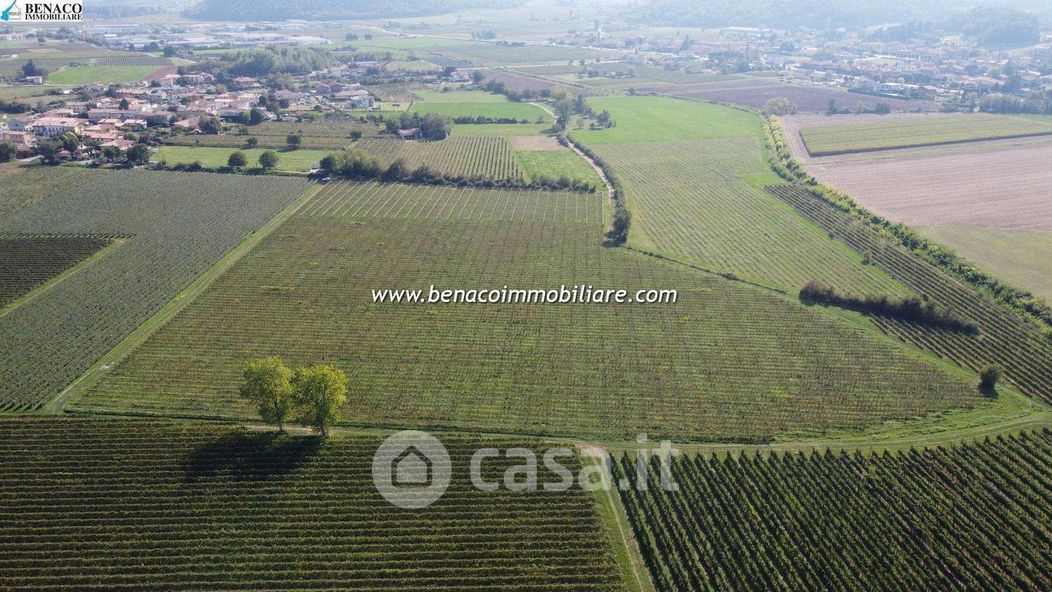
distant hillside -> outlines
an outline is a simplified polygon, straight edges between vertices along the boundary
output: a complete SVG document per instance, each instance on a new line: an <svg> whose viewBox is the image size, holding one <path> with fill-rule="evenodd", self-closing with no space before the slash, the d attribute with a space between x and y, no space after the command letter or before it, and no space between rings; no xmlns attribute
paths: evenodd
<svg viewBox="0 0 1052 592"><path fill-rule="evenodd" d="M840 28L854 29L890 23L900 23L912 21L942 21L950 15L975 7L986 6L991 3L983 0L927 0L920 2L913 0L755 0L748 2L737 0L655 0L629 6L622 16L629 22L643 22L651 24L708 27L743 26L768 27L782 29L802 26L819 30L828 30ZM1047 27L1052 10L1047 0L1002 0L999 5L1031 12L1044 20Z"/></svg>
<svg viewBox="0 0 1052 592"><path fill-rule="evenodd" d="M276 21L296 19L321 19L326 20L376 18L391 18L440 14L475 8L509 8L522 5L525 0L341 0L204 0L199 4L185 13L187 17L202 20L231 21Z"/></svg>

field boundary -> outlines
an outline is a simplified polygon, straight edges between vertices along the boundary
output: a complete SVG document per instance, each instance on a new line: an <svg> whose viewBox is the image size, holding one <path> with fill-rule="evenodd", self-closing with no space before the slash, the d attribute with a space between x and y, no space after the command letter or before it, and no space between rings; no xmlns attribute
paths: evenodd
<svg viewBox="0 0 1052 592"><path fill-rule="evenodd" d="M110 239L109 244L55 276L38 285L28 292L6 304L0 307L0 319L17 309L33 300L81 270L96 264L100 260L125 244L127 238Z"/></svg>
<svg viewBox="0 0 1052 592"><path fill-rule="evenodd" d="M804 129L799 129L798 134L804 147L807 151L809 156L816 158L822 157L879 152L963 144L972 144L1003 140L1037 137L1052 135L1052 129L1041 131L982 138L928 142L914 144L894 145L869 148L855 148L836 150L828 150L812 151L803 133Z"/></svg>
<svg viewBox="0 0 1052 592"><path fill-rule="evenodd" d="M176 315L262 240L268 236L310 200L322 186L312 183L297 199L262 226L248 236L204 273L188 285L107 353L98 360L83 374L41 408L40 413L49 414L60 414L66 405L80 397L86 390L101 378L103 372L129 354Z"/></svg>

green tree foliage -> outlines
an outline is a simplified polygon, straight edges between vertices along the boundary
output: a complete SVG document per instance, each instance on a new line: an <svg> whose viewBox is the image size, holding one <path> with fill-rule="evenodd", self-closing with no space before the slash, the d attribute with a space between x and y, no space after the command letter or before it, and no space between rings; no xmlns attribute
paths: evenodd
<svg viewBox="0 0 1052 592"><path fill-rule="evenodd" d="M198 127L203 133L216 135L222 132L222 124L217 118L210 116L200 116Z"/></svg>
<svg viewBox="0 0 1052 592"><path fill-rule="evenodd" d="M330 427L340 420L339 408L346 402L348 378L343 372L334 367L326 365L317 365L310 367L297 369L292 380L293 399L296 405L297 417L301 425L312 428L326 436Z"/></svg>
<svg viewBox="0 0 1052 592"><path fill-rule="evenodd" d="M980 380L979 387L980 391L989 395L996 395L996 388L997 384L1001 378L1003 373L1000 367L995 365L991 365L984 368L980 373Z"/></svg>
<svg viewBox="0 0 1052 592"><path fill-rule="evenodd" d="M21 67L21 73L23 77L38 76L45 76L49 73L45 70L36 66L33 60L29 60Z"/></svg>
<svg viewBox="0 0 1052 592"><path fill-rule="evenodd" d="M247 148L251 148L249 149L256 147L258 144L258 139L255 137L248 137L245 143L246 147Z"/></svg>
<svg viewBox="0 0 1052 592"><path fill-rule="evenodd" d="M35 150L45 164L55 164L58 159L58 154L63 148L61 141L54 139L45 139L37 142Z"/></svg>
<svg viewBox="0 0 1052 592"><path fill-rule="evenodd" d="M276 167L280 158L277 153L271 150L267 150L260 154L258 161L259 167L265 171Z"/></svg>
<svg viewBox="0 0 1052 592"><path fill-rule="evenodd" d="M137 144L128 149L127 156L128 162L138 165L143 165L149 162L150 153L148 147L143 144Z"/></svg>
<svg viewBox="0 0 1052 592"><path fill-rule="evenodd" d="M229 155L227 165L232 168L237 169L246 166L247 162L246 156L243 152L239 151L234 151Z"/></svg>
<svg viewBox="0 0 1052 592"><path fill-rule="evenodd" d="M302 141L302 135L298 134L289 134L286 139L286 142L289 147L293 149L297 149L300 145Z"/></svg>
<svg viewBox="0 0 1052 592"><path fill-rule="evenodd" d="M248 123L252 125L257 125L265 121L265 117L263 111L258 108L252 108L249 113Z"/></svg>
<svg viewBox="0 0 1052 592"><path fill-rule="evenodd" d="M102 155L105 160L109 162L115 162L120 156L120 151L117 147L113 146L107 146L102 149Z"/></svg>
<svg viewBox="0 0 1052 592"><path fill-rule="evenodd" d="M361 149L352 149L333 153L323 158L321 162L321 168L332 174L351 179L360 180L374 179L380 176L384 170L383 166L378 158Z"/></svg>
<svg viewBox="0 0 1052 592"><path fill-rule="evenodd" d="M17 149L15 145L9 141L0 142L0 163L11 161L17 155Z"/></svg>
<svg viewBox="0 0 1052 592"><path fill-rule="evenodd" d="M261 417L265 422L277 425L280 431L284 431L284 424L294 412L294 402L292 381L294 374L279 357L268 357L249 362L243 372L242 384L239 391L240 396L256 405Z"/></svg>
<svg viewBox="0 0 1052 592"><path fill-rule="evenodd" d="M769 114L781 116L785 115L794 114L797 112L797 106L791 102L787 97L776 97L766 101L764 111Z"/></svg>

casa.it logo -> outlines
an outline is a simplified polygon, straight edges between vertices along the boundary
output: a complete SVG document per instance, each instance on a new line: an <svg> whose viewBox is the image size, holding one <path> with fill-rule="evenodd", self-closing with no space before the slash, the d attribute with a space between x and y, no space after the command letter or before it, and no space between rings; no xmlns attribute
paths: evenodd
<svg viewBox="0 0 1052 592"><path fill-rule="evenodd" d="M0 14L0 21L82 21L83 7L83 2L34 2L23 0L11 0ZM0 3L6 3L8 0L0 0Z"/></svg>

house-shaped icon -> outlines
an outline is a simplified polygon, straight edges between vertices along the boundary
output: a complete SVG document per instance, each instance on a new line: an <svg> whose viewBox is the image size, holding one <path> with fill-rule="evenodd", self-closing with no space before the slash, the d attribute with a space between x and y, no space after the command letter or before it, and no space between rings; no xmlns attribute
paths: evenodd
<svg viewBox="0 0 1052 592"><path fill-rule="evenodd" d="M394 483L396 487L430 487L433 479L432 460L415 446L410 445L393 460Z"/></svg>

